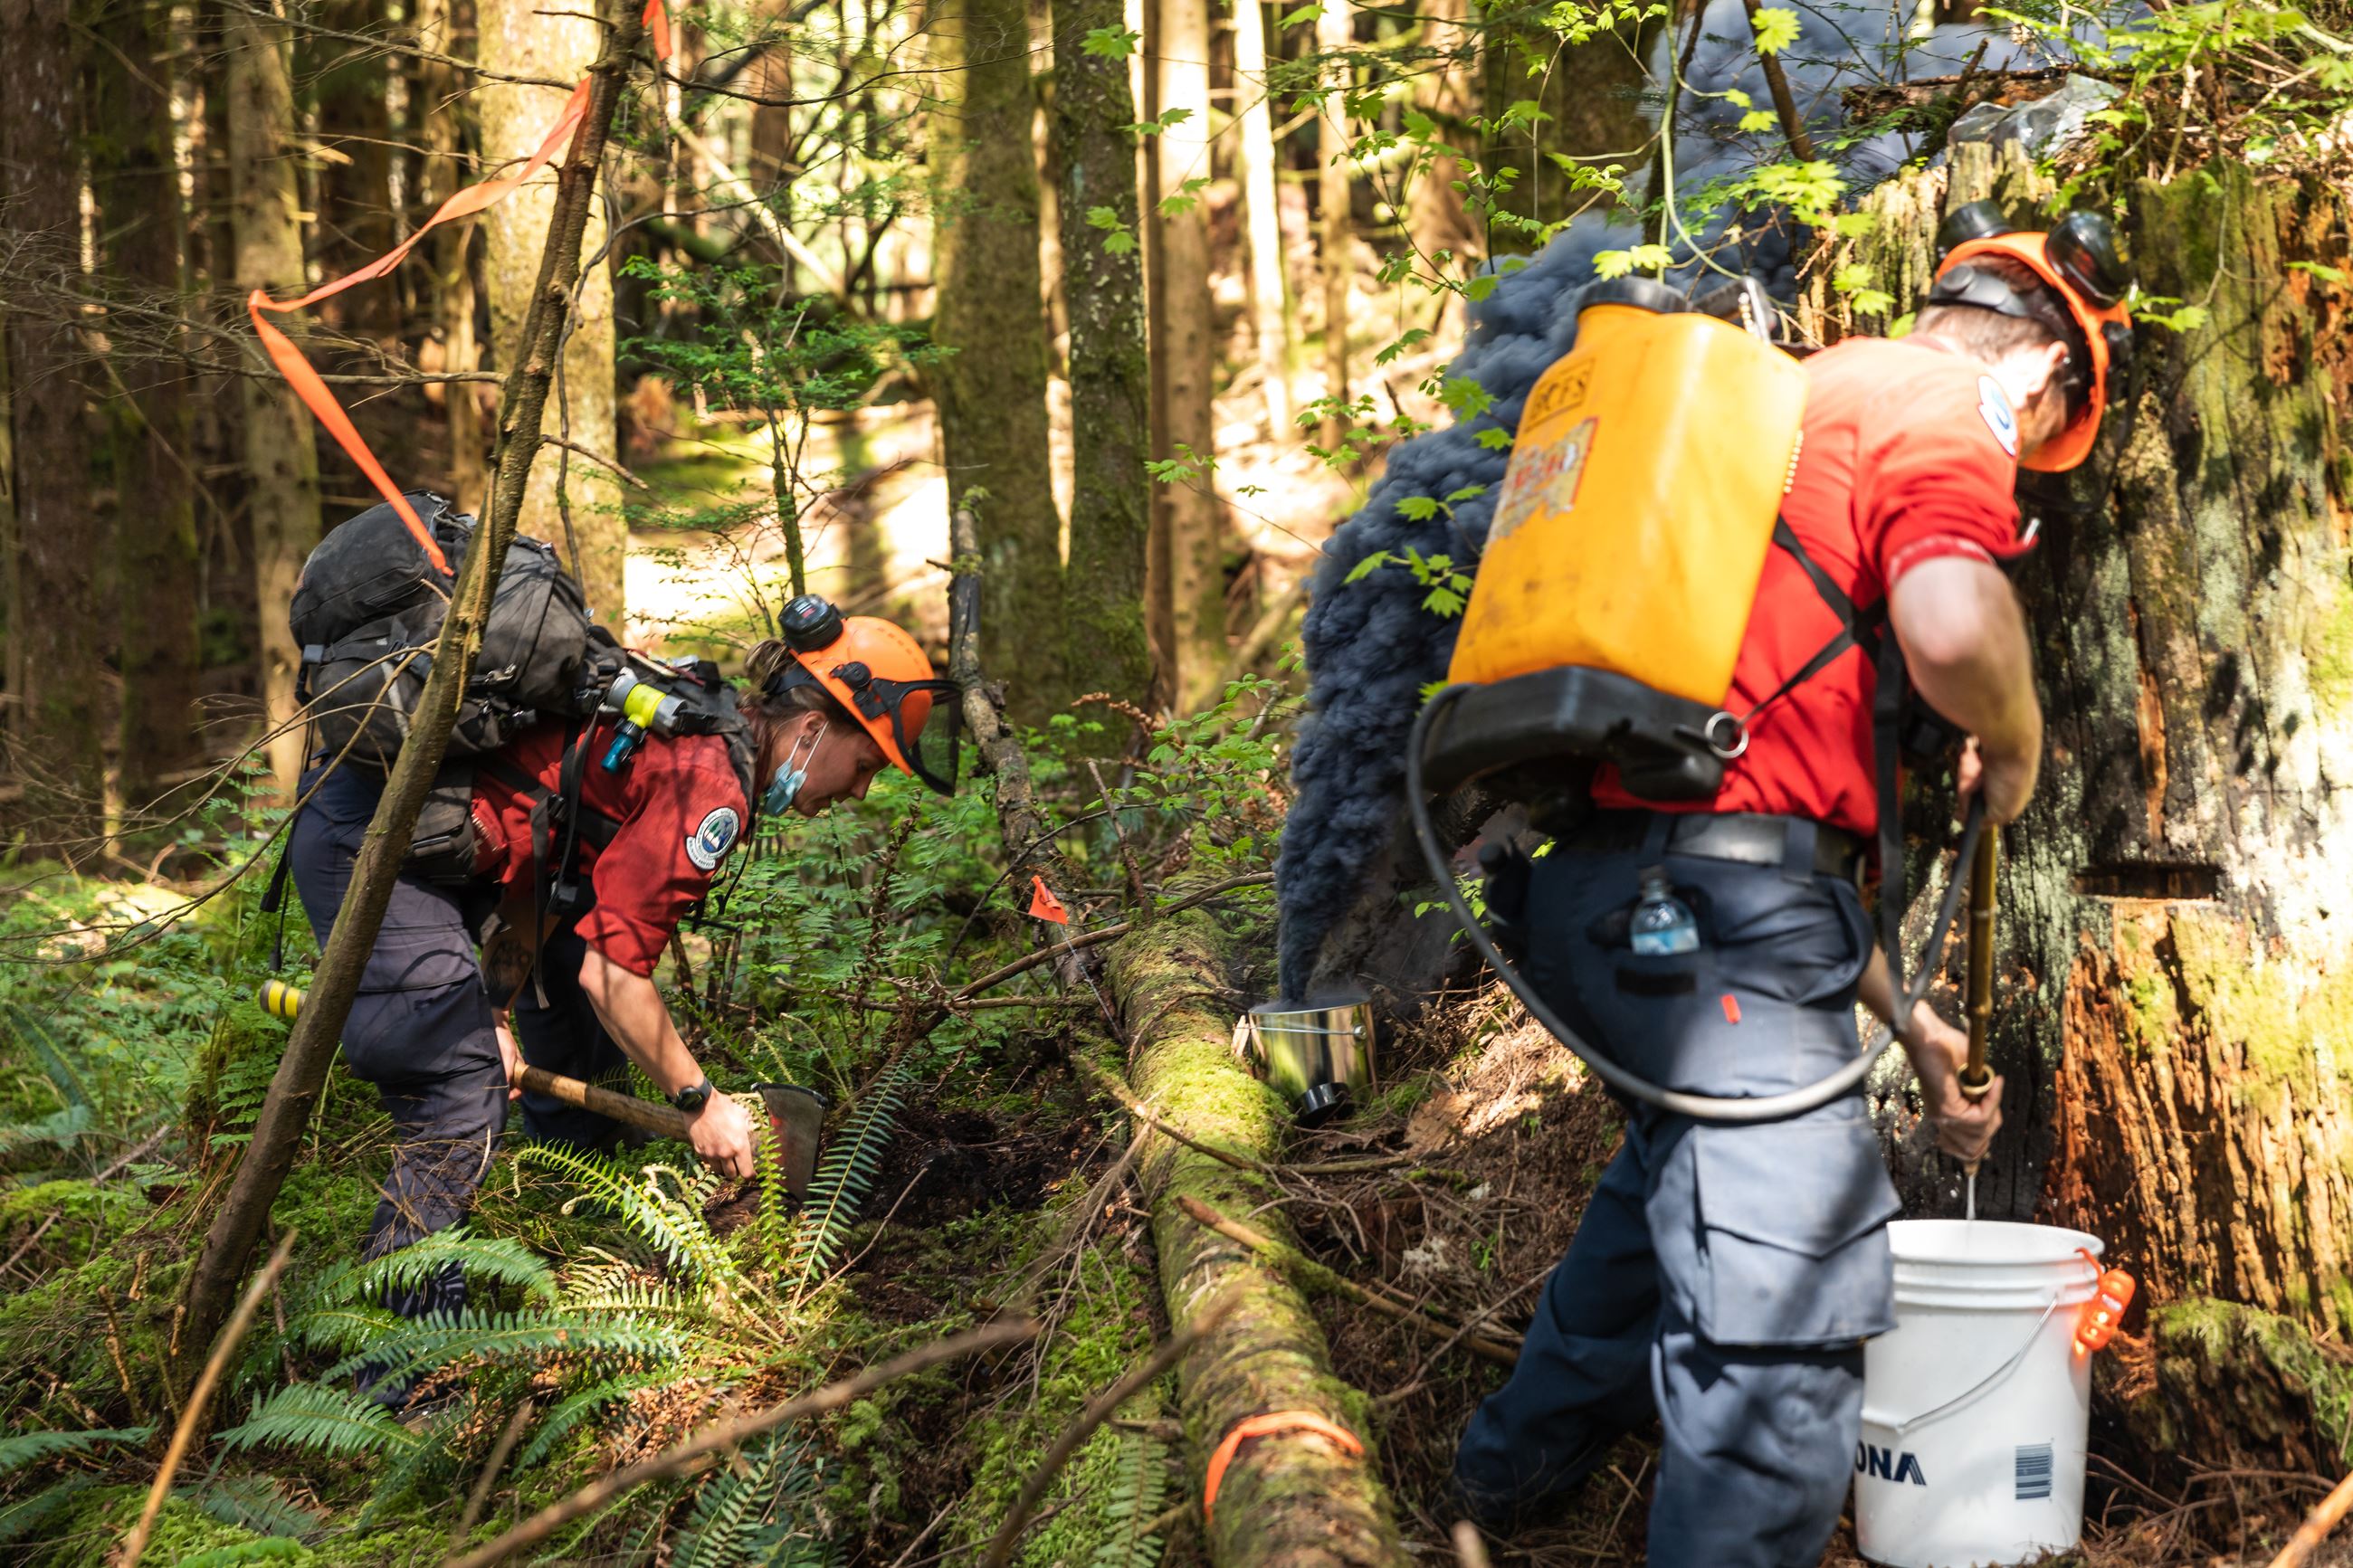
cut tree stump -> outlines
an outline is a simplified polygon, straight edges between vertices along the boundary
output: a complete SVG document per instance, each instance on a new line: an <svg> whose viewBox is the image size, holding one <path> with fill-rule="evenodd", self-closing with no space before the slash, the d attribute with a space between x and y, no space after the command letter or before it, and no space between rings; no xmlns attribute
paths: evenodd
<svg viewBox="0 0 2353 1568"><path fill-rule="evenodd" d="M1285 1568L1399 1568L1408 1562L1377 1469L1366 1397L1332 1373L1326 1340L1305 1299L1289 1279L1241 1246L1187 1218L1177 1201L1187 1195L1224 1214L1241 1215L1284 1245L1298 1245L1279 1210L1261 1207L1278 1194L1271 1181L1166 1139L1155 1138L1140 1163L1140 1183L1150 1203L1164 1296L1171 1323L1183 1324L1198 1306L1237 1286L1242 1294L1230 1317L1198 1346L1181 1369L1179 1405L1198 1492L1209 1455L1244 1418L1274 1412L1310 1411L1356 1436L1366 1451L1353 1456L1329 1438L1294 1431L1243 1442L1223 1476L1206 1537L1211 1561L1224 1568L1281 1563ZM1241 1068L1229 1049L1234 1018L1221 997L1238 945L1206 908L1169 915L1109 948L1109 987L1127 1023L1134 1091L1166 1121L1197 1141L1271 1161L1277 1156L1286 1117L1276 1095Z"/></svg>

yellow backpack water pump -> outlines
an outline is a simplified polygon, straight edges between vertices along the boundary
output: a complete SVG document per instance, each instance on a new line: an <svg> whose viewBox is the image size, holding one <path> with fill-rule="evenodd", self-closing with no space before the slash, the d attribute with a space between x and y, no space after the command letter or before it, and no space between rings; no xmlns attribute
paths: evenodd
<svg viewBox="0 0 2353 1568"><path fill-rule="evenodd" d="M1528 396L1448 677L1466 689L1433 726L1424 766L1440 792L1504 773L1537 787L1570 783L1599 761L1615 762L1630 792L1665 802L1714 795L1738 731L1720 716L1799 444L1805 388L1802 369L1764 335L1767 307L1753 283L1737 291L1728 312L1751 325L1690 309L1675 292L1646 279L1595 283L1579 298L1576 347L1546 372Z"/></svg>

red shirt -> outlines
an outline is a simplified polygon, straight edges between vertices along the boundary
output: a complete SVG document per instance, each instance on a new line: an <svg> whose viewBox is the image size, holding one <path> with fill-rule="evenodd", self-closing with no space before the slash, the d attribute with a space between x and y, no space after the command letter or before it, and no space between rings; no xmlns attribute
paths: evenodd
<svg viewBox="0 0 2353 1568"><path fill-rule="evenodd" d="M617 820L619 827L601 852L584 833L579 838L579 862L587 866L596 905L576 922L580 934L608 959L631 973L650 976L671 933L714 879L718 868L750 823L748 805L721 736L648 736L618 772L600 765L611 735L610 723L601 721L583 742L586 753L581 788L583 809ZM533 799L486 770L477 769L472 809L479 844L477 870L513 892L529 897L534 872L530 821ZM558 787L566 732L561 726L543 726L526 733L500 754L501 762L537 779L551 793Z"/></svg>
<svg viewBox="0 0 2353 1568"><path fill-rule="evenodd" d="M1810 359L1802 448L1782 514L1811 559L1864 612L1876 605L1905 571L1936 557L1964 554L1990 562L2020 553L2015 416L2003 392L1978 362L1926 344L1852 338ZM1641 802L1617 787L1614 769L1598 778L1594 797L1603 805L1799 816L1871 836L1878 825L1871 712L1877 678L1867 651L1852 648L1751 720L1748 750L1725 766L1724 784L1711 802ZM1838 633L1841 622L1788 551L1769 547L1725 708L1744 714Z"/></svg>

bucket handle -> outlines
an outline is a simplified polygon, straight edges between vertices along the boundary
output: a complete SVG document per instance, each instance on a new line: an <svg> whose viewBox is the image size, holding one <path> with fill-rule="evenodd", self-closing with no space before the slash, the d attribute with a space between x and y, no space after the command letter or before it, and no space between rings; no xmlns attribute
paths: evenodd
<svg viewBox="0 0 2353 1568"><path fill-rule="evenodd" d="M2031 1329L2026 1334L2016 1351L1991 1373L1953 1398L1899 1422L1885 1419L1866 1409L1861 1416L1864 1423L1902 1435L1932 1419L1970 1404L2004 1379L2019 1365L2032 1348L2042 1329L2061 1303L2060 1296L2054 1294Z"/></svg>

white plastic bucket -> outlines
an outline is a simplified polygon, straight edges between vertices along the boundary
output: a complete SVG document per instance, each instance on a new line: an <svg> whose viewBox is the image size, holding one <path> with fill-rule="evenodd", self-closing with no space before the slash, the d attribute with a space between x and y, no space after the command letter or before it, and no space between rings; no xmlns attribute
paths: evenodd
<svg viewBox="0 0 2353 1568"><path fill-rule="evenodd" d="M1915 1220L1892 1222L1896 1329L1866 1343L1862 1436L1855 1458L1854 1511L1859 1550L1865 1558L1898 1568L1990 1568L2073 1547L2080 1537L2089 1406L2089 1359L2073 1342L2082 1305L2096 1293L2100 1240L2070 1229L1997 1221Z"/></svg>

